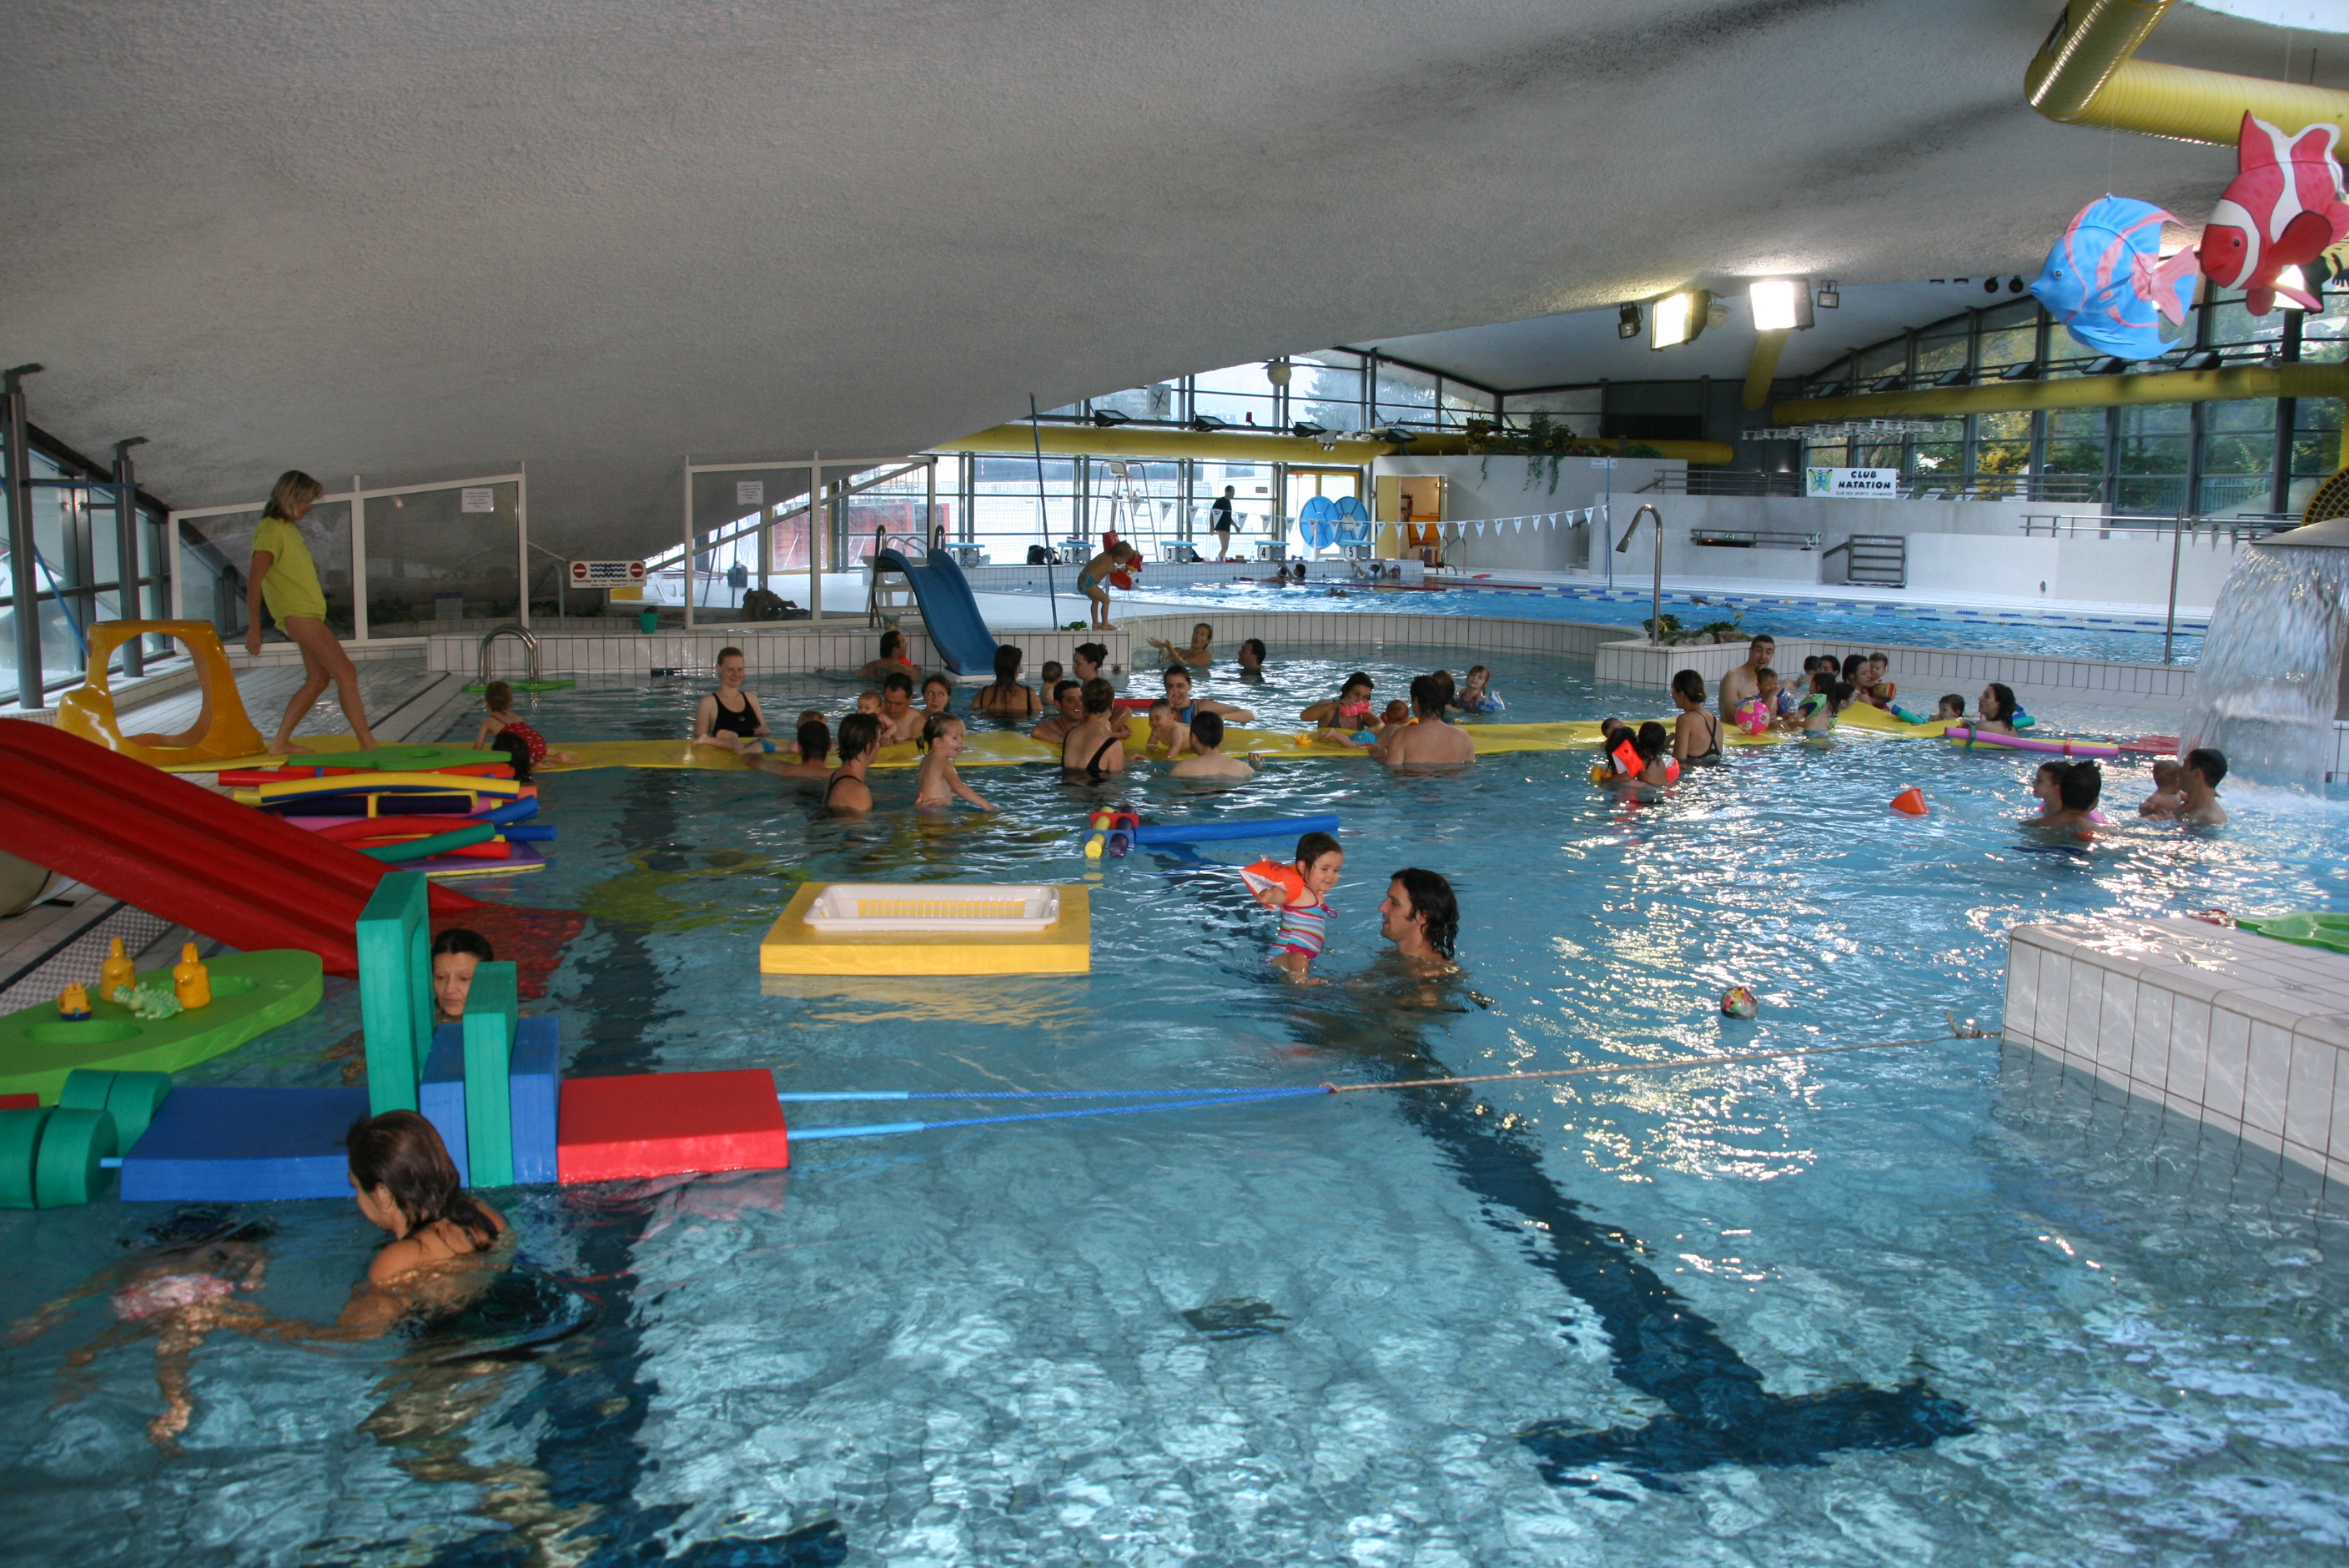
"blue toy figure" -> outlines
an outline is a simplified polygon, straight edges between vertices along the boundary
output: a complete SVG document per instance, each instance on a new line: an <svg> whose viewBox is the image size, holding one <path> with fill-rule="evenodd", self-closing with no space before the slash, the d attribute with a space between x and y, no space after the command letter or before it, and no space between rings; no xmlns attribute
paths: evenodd
<svg viewBox="0 0 2349 1568"><path fill-rule="evenodd" d="M2188 335L2183 324L2200 273L2194 251L2185 248L2165 262L2159 254L2162 224L2178 222L2168 211L2143 201L2107 195L2079 211L2056 242L2031 291L2077 341L2105 353L2133 359L2153 358L2178 346Z"/></svg>

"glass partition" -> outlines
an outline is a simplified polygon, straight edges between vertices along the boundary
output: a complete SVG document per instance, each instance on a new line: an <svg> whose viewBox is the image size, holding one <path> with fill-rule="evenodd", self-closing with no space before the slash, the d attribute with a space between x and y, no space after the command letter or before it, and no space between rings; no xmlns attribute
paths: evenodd
<svg viewBox="0 0 2349 1568"><path fill-rule="evenodd" d="M519 615L520 484L512 480L371 495L365 497L367 626L370 639L414 637L439 632L481 632Z"/></svg>
<svg viewBox="0 0 2349 1568"><path fill-rule="evenodd" d="M181 613L186 618L211 620L225 645L242 642L246 633L246 596L254 534L262 512L257 503L249 509L178 515ZM322 499L297 526L312 557L327 605L327 623L341 638L355 635L352 591L350 505L347 499ZM264 607L264 642L285 640Z"/></svg>

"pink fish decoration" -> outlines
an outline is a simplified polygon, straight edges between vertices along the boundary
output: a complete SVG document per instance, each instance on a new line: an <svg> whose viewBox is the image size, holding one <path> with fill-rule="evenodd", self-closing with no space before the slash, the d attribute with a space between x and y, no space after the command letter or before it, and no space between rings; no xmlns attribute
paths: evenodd
<svg viewBox="0 0 2349 1568"><path fill-rule="evenodd" d="M2199 248L2201 272L2216 284L2243 288L2248 310L2254 315L2267 315L2280 293L2310 311L2322 310L2321 302L2302 290L2278 284L2281 269L2307 264L2349 232L2349 204L2344 204L2334 152L2341 128L2330 122L2309 127L2293 137L2246 111L2239 135L2237 173L2216 205Z"/></svg>

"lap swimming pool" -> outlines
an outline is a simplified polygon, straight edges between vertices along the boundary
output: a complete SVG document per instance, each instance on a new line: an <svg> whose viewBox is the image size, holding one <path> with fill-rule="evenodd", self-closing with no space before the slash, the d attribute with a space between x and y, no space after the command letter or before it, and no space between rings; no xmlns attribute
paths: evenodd
<svg viewBox="0 0 2349 1568"><path fill-rule="evenodd" d="M106 1321L94 1303L0 1362L0 1465L14 1559L29 1563L1514 1563L2337 1561L2349 1544L2349 1326L2340 1214L2255 1153L2124 1135L1987 1037L1679 1071L1406 1090L801 1146L791 1172L514 1193L523 1253L602 1303L596 1323L536 1358L401 1367L379 1346L320 1355L222 1333L195 1352L186 1458L160 1459L141 1429L158 1405L150 1343L62 1366ZM879 773L869 820L811 820L808 793L762 775L638 770L549 776L556 863L493 894L588 914L550 990L573 1073L771 1066L785 1088L1021 1089L1350 1083L1943 1037L1945 1011L1996 1026L2007 927L2090 912L2315 908L2341 900L2340 808L2282 793L2230 789L2233 826L2205 835L2127 822L2092 851L2049 851L2018 832L2033 759L1919 742L1749 749L1640 808L1588 786L1578 752L1500 755L1460 777L1388 778L1359 759L1282 762L1226 792L1151 776L1088 789L1034 767L968 770L1001 813L916 820L910 772ZM1231 873L1169 851L1098 867L1090 977L761 982L754 944L800 880L1076 882L1089 871L1070 836L1091 806L1118 799L1154 820L1338 812L1348 856L1321 987L1286 985L1264 961L1268 927ZM141 1246L166 1212L110 1203L1 1217L0 1320L14 1322ZM347 1204L244 1209L274 1225L262 1305L284 1315L331 1315L372 1244ZM1461 898L1460 976L1414 981L1380 955L1373 910L1392 870L1438 869ZM553 740L684 735L698 686L583 681L523 708ZM232 1082L337 1082L357 1010L343 988L310 1021L189 1075ZM1516 719L1590 717L1628 706L1579 663L1485 657ZM1209 696L1291 714L1357 662L1286 657L1266 687L1213 679ZM850 686L794 677L753 683L771 712L847 708ZM794 1124L900 1119L899 1107L801 1108ZM1733 982L1762 995L1758 1022L1723 1021L1713 1001ZM1370 660L1382 699L1423 666ZM1235 865L1278 843L1206 845L1204 858ZM1922 820L1885 810L1912 783L1934 804ZM2110 788L2125 819L2144 775L2126 768Z"/></svg>
<svg viewBox="0 0 2349 1568"><path fill-rule="evenodd" d="M1742 618L1743 627L1784 638L1808 637L1879 642L1888 645L2011 650L2043 656L2158 664L2163 656L2164 618L2125 614L2096 614L1813 598L1769 593L1715 590L1704 593L1666 593L1662 609L1687 627ZM1613 589L1592 584L1508 586L1502 582L1425 590L1343 589L1335 594L1325 583L1287 587L1255 582L1146 585L1128 614L1149 614L1154 608L1349 612L1372 602L1381 612L1531 618L1616 625L1635 635L1651 613L1651 591L1623 580ZM2173 662L2188 665L2197 661L2207 621L2199 616L2181 617L2170 644Z"/></svg>

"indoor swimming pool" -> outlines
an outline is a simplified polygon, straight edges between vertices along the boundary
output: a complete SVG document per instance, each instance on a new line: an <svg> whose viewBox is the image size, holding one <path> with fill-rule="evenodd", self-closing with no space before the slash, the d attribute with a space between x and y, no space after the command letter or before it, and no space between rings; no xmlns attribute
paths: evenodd
<svg viewBox="0 0 2349 1568"><path fill-rule="evenodd" d="M385 1345L312 1351L222 1332L195 1352L185 1458L160 1457L142 1429L158 1405L151 1340L66 1361L108 1326L101 1295L0 1357L0 1462L16 1562L87 1568L113 1563L1597 1564L2341 1561L2349 1542L2349 1269L2341 1214L2289 1167L2174 1125L2151 1139L1990 1035L1953 1037L1946 1017L1996 1031L2009 926L2091 913L2340 907L2342 807L2283 791L2230 788L2223 831L2137 824L2142 765L2108 770L2112 833L2087 849L2035 842L2021 830L2033 759L1921 741L1743 748L1650 803L1589 786L1588 752L1506 753L1457 776L1391 777L1359 757L1277 761L1226 789L1144 773L1088 788L1036 765L965 769L997 813L915 814L911 771L876 772L869 820L814 817L812 790L761 774L617 769L544 777L553 865L474 892L587 916L536 1009L560 1017L569 1074L771 1067L784 1089L1018 1090L1356 1084L1903 1041L1913 1044L1672 1071L1418 1088L801 1145L789 1171L504 1193L525 1257L597 1304L595 1321L535 1356L416 1364ZM1090 976L761 981L755 944L806 880L1092 882ZM254 1225L273 1315L331 1317L374 1243L348 1204L287 1202L209 1216L113 1202L0 1217L0 1321L16 1323L171 1231ZM1088 863L1074 834L1092 808L1116 801L1158 822L1336 812L1347 857L1319 986L1288 985L1264 961L1271 925L1231 869L1287 841L1218 843ZM519 704L551 741L685 736L705 682L587 678ZM338 982L309 1019L185 1075L190 1081L337 1083L356 1061L353 988ZM1463 911L1456 978L1413 979L1383 954L1375 911L1391 872L1411 864L1450 878ZM1203 693L1284 720L1362 667L1387 700L1432 663L1275 652L1262 686L1216 668ZM1652 715L1661 705L1592 683L1588 662L1454 654L1492 665L1511 721ZM802 707L847 712L854 684L793 676L750 683L781 729ZM794 1126L900 1119L899 1107L792 1107ZM2095 712L2031 700L2043 726L2104 728ZM1733 984L1760 995L1757 1021L1724 1019L1715 999ZM1885 810L1912 784L1932 802L1923 820Z"/></svg>
<svg viewBox="0 0 2349 1568"><path fill-rule="evenodd" d="M1715 589L1705 593L1666 592L1661 608L1689 630L1717 621L1738 621L1743 630L1769 632L1775 636L1875 641L1894 646L2010 650L2033 655L2161 664L2166 624L2161 614L2044 612L1833 599ZM1651 593L1625 574L1614 585L1509 584L1498 574L1495 583L1422 589L1375 589L1316 579L1309 584L1286 586L1256 581L1139 586L1130 614L1167 608L1348 612L1370 598L1381 612L1516 617L1617 625L1634 636L1651 614ZM2181 615L2169 641L2172 662L2189 665L2198 658L2208 616L2200 613Z"/></svg>

